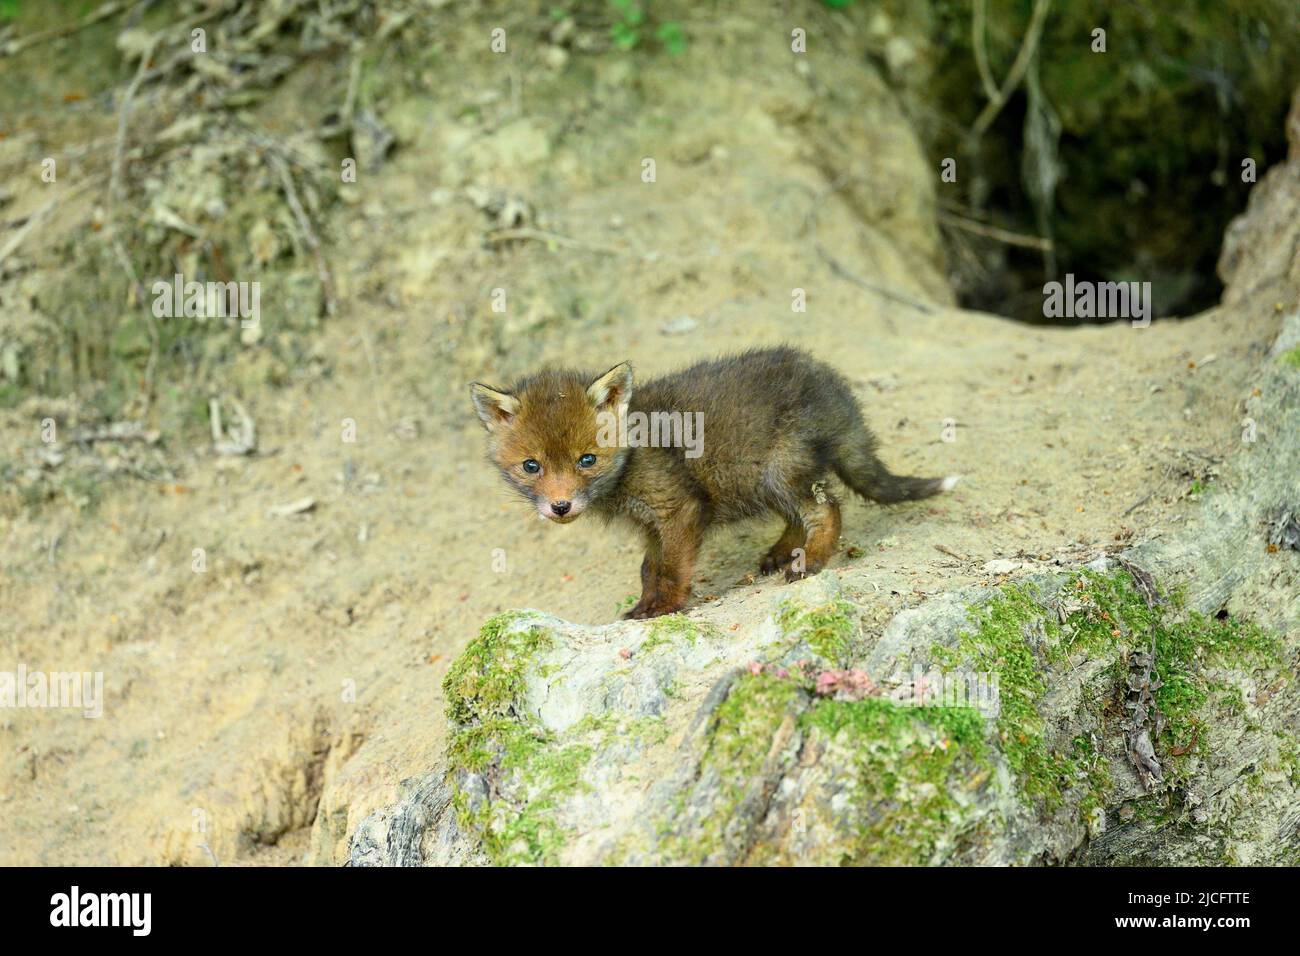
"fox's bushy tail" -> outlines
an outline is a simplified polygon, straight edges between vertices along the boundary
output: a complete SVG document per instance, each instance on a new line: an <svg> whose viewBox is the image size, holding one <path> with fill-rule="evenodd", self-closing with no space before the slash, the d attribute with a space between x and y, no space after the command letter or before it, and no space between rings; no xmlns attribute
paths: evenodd
<svg viewBox="0 0 1300 956"><path fill-rule="evenodd" d="M960 476L929 478L893 475L874 453L875 439L864 427L860 432L851 436L833 465L835 472L846 485L862 496L878 503L893 503L927 498L951 490L957 483Z"/></svg>

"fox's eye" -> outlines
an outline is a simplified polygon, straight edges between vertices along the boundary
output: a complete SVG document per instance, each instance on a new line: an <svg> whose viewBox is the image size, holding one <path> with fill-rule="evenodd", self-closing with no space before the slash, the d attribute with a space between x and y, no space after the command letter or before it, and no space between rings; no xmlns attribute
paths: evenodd
<svg viewBox="0 0 1300 956"><path fill-rule="evenodd" d="M588 453L581 456L578 460L578 466L581 468L589 468L595 464L597 460L595 454Z"/></svg>
<svg viewBox="0 0 1300 956"><path fill-rule="evenodd" d="M529 474L537 474L541 469L540 463L533 459L526 459L522 464L523 470Z"/></svg>

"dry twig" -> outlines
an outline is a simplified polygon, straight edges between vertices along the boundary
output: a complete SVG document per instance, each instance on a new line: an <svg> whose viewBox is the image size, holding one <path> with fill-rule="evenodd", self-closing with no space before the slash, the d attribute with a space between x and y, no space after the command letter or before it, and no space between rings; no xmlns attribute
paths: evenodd
<svg viewBox="0 0 1300 956"><path fill-rule="evenodd" d="M78 22L35 33L25 37L20 37L0 46L0 58L7 56L14 56L26 49L47 41L70 35L116 14L131 5L129 0L109 0Z"/></svg>
<svg viewBox="0 0 1300 956"><path fill-rule="evenodd" d="M1051 0L1035 0L1028 29L1015 59L1001 87L981 112L972 127L971 138L977 140L982 137L1002 109L1025 75L1036 51Z"/></svg>
<svg viewBox="0 0 1300 956"><path fill-rule="evenodd" d="M337 311L337 304L332 276L325 258L318 238L300 201L287 163L276 152L268 152L268 158L280 178L287 201L315 261L319 280L321 285L327 315L333 317Z"/></svg>

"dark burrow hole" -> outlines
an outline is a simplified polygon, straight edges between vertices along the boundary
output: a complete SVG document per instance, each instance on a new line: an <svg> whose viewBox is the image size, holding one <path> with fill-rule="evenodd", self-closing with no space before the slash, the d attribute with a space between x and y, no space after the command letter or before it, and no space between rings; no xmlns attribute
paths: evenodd
<svg viewBox="0 0 1300 956"><path fill-rule="evenodd" d="M928 146L937 170L946 158L956 159L956 182L939 182L938 202L949 273L961 305L1037 324L1078 324L1128 320L1135 315L1049 316L1044 285L1050 281L1148 283L1152 318L1190 315L1218 304L1223 287L1215 267L1230 219L1244 211L1253 184L1286 155L1285 122L1300 60L1300 33L1294 1L1263 0L1247 5L1123 3L1092 10L1092 4L1051 4L1036 55L1013 94L979 138L970 135L987 100L973 50L970 2L937 3L933 30L941 65L930 82L942 116L927 127ZM1007 75L1028 31L1033 3L988 1L985 49L995 87ZM1093 52L1097 29L1105 30L1106 52ZM1050 252L1020 243L1050 238Z"/></svg>

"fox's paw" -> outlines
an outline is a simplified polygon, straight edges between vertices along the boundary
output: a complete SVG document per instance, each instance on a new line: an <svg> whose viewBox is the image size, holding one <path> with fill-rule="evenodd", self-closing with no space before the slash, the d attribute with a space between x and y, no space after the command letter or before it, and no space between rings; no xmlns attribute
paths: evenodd
<svg viewBox="0 0 1300 956"><path fill-rule="evenodd" d="M793 565L785 569L785 578L787 582L794 582L817 574L824 568L825 564L821 562L810 563L801 569Z"/></svg>
<svg viewBox="0 0 1300 956"><path fill-rule="evenodd" d="M761 573L765 575L787 570L795 559L796 552L801 555L804 553L802 547L793 548L785 546L783 542L779 542L770 548L761 561L759 567Z"/></svg>
<svg viewBox="0 0 1300 956"><path fill-rule="evenodd" d="M653 601L648 603L639 603L623 615L623 619L636 620L647 619L673 613L681 609L685 603L674 603Z"/></svg>
<svg viewBox="0 0 1300 956"><path fill-rule="evenodd" d="M653 607L645 608L635 607L624 614L623 618L629 620L641 620L648 619L667 614L672 613L673 609L661 609Z"/></svg>

